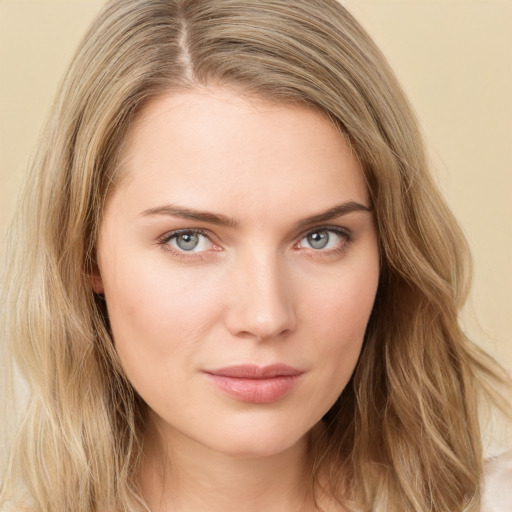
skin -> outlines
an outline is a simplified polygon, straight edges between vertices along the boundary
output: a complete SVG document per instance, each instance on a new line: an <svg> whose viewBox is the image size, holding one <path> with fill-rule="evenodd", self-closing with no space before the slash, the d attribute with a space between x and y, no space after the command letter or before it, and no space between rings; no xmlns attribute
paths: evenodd
<svg viewBox="0 0 512 512"><path fill-rule="evenodd" d="M312 434L321 430L321 420L346 385L356 365L380 277L377 235L368 195L359 163L342 136L324 116L306 107L273 104L218 87L171 93L149 103L130 128L124 149L120 183L107 200L97 248L99 274L93 280L94 291L105 295L116 348L128 378L149 407L149 424L140 476L141 490L153 511L284 511L313 510L308 484L307 447ZM283 363L303 371L291 391L273 403L248 403L235 399L213 385L203 370L247 363L261 365ZM363 207L328 220L304 221L343 203L357 203ZM181 218L173 208L212 212L223 217L223 225L204 215L198 220ZM182 250L184 238L173 237L174 230L201 230L193 250ZM325 248L312 247L311 240L328 235L330 240Z"/></svg>

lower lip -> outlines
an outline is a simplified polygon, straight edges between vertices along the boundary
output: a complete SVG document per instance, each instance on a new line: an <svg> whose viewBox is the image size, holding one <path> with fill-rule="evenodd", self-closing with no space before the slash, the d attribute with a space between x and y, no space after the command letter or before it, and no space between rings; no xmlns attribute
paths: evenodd
<svg viewBox="0 0 512 512"><path fill-rule="evenodd" d="M232 377L211 374L207 373L206 375L217 388L234 398L243 402L258 404L266 404L275 402L283 398L292 391L300 377L301 374L257 379Z"/></svg>

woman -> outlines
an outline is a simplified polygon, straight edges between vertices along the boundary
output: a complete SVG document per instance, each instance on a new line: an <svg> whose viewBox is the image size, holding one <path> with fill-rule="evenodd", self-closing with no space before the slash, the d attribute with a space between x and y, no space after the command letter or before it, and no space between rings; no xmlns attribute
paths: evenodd
<svg viewBox="0 0 512 512"><path fill-rule="evenodd" d="M335 1L230 0L214 1L127 0L110 2L96 20L79 49L60 92L29 181L12 240L5 300L6 346L30 386L27 406L15 424L0 500L4 508L50 511L135 510L271 510L477 511L481 502L482 454L477 401L488 394L509 411L493 387L508 376L462 334L457 318L468 288L468 255L464 238L431 179L416 122L404 96L380 52L354 19Z"/></svg>

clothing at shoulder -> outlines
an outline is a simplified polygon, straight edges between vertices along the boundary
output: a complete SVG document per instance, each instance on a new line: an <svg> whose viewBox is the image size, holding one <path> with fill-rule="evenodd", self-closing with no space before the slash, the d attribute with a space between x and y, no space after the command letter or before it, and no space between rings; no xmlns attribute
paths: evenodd
<svg viewBox="0 0 512 512"><path fill-rule="evenodd" d="M487 460L484 466L484 477L482 507L481 512L512 512L512 449L497 457Z"/></svg>

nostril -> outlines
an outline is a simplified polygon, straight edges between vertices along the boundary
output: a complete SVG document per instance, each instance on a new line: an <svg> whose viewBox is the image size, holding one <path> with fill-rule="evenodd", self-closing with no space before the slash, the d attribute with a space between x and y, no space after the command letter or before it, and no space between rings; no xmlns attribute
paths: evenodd
<svg viewBox="0 0 512 512"><path fill-rule="evenodd" d="M287 337L295 329L296 323L295 314L290 304L274 304L272 308L267 307L265 311L256 311L256 307L248 303L240 302L229 311L226 319L227 329L234 335L239 337L252 338L260 341Z"/></svg>
<svg viewBox="0 0 512 512"><path fill-rule="evenodd" d="M246 325L243 327L232 329L234 328L229 329L233 335L246 338L252 338L259 341L263 341L271 339L285 338L290 335L293 329L289 327L284 327L262 323L255 322L251 325Z"/></svg>
<svg viewBox="0 0 512 512"><path fill-rule="evenodd" d="M230 294L225 316L226 326L229 332L234 336L264 340L287 337L296 328L295 300L286 266L273 249L268 252L268 244L263 252L259 246L245 253L237 262L236 268L232 268Z"/></svg>

